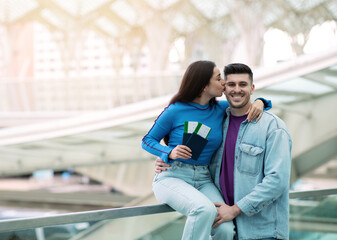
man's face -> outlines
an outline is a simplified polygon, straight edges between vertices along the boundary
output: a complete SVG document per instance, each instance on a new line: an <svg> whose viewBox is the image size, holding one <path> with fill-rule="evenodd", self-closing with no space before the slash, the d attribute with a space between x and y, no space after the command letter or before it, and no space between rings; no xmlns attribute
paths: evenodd
<svg viewBox="0 0 337 240"><path fill-rule="evenodd" d="M250 95L253 94L255 87L256 86L252 85L248 74L229 74L227 76L225 90L224 92L229 103L231 108L241 108L245 107L249 102L250 104Z"/></svg>

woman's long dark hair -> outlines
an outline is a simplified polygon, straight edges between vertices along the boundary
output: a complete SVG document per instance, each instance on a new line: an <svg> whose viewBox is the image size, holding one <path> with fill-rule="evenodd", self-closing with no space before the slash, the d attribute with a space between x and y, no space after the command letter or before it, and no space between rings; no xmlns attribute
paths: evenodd
<svg viewBox="0 0 337 240"><path fill-rule="evenodd" d="M180 85L178 92L174 95L169 104L173 104L177 102L192 102L195 98L200 97L203 90L210 82L210 80L213 74L214 69L217 65L211 61L203 61L197 61L190 64L185 72ZM169 135L165 135L164 140L165 144L168 145ZM215 104L216 100L215 97L210 100L209 104Z"/></svg>

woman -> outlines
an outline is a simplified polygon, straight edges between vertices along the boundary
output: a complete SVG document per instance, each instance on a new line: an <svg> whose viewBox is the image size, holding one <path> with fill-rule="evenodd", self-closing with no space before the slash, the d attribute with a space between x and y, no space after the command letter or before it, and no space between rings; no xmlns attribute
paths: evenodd
<svg viewBox="0 0 337 240"><path fill-rule="evenodd" d="M213 202L224 202L222 197L212 180L207 167L213 154L221 144L222 138L222 121L225 115L225 109L229 106L226 100L217 102L215 98L222 96L225 86L225 81L221 77L220 71L212 61L198 61L191 64L187 69L184 75L178 92L171 100L169 104L156 120L153 126L142 141L142 147L147 151L159 157L172 166L168 170L156 175L153 184L153 191L158 201L167 204L187 217L182 239L209 239L211 234L214 239L233 239L234 227L232 222L222 223L219 227L212 229L213 221L217 215L217 210ZM207 139L207 143L198 158L192 156L192 152L190 148L182 144L183 139L185 122L197 122L207 126L210 130ZM253 104L253 108L248 116L249 121L253 119L262 112L263 104L259 100ZM167 146L161 145L160 142L163 138ZM252 112L256 113L252 117Z"/></svg>

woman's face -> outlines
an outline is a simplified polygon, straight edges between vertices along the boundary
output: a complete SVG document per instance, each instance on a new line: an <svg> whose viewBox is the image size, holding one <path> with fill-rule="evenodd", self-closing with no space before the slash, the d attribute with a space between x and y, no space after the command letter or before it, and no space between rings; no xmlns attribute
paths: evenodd
<svg viewBox="0 0 337 240"><path fill-rule="evenodd" d="M213 74L208 85L204 88L203 94L207 94L207 96L211 98L216 97L221 97L224 91L225 85L225 81L221 76L220 70L216 67L214 67Z"/></svg>

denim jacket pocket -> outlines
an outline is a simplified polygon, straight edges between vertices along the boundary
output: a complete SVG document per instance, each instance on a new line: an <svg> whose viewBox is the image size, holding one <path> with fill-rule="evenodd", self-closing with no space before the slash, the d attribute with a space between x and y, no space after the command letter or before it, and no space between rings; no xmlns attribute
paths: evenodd
<svg viewBox="0 0 337 240"><path fill-rule="evenodd" d="M263 156L264 148L263 148L249 144L243 143L241 143L239 147L241 151L240 155L241 155L238 162L238 170L242 173L248 174L250 175L254 175L254 176L258 174L261 165L261 161Z"/></svg>

